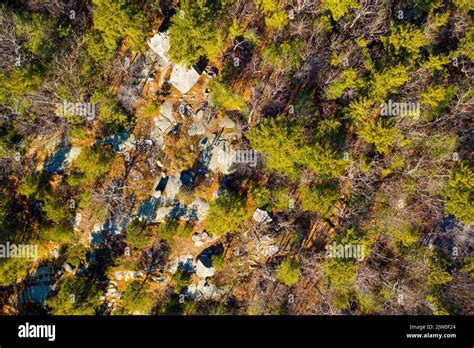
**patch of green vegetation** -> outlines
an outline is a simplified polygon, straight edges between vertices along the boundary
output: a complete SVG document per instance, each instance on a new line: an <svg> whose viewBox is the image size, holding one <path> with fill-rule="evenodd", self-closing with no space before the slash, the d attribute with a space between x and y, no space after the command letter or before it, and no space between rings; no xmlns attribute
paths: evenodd
<svg viewBox="0 0 474 348"><path fill-rule="evenodd" d="M276 272L276 278L285 284L285 285L290 286L297 284L299 280L299 262L293 258L287 257L280 264Z"/></svg>
<svg viewBox="0 0 474 348"><path fill-rule="evenodd" d="M263 57L268 64L275 69L281 71L291 71L299 67L301 63L301 57L304 47L302 41L298 39L289 39L291 40L284 41L280 43L270 43L265 49L263 53Z"/></svg>
<svg viewBox="0 0 474 348"><path fill-rule="evenodd" d="M245 200L240 196L233 194L229 194L220 197L210 203L210 208L209 215L207 219L206 230L213 235L222 236L228 233L237 232L244 221L248 219L251 216L247 210Z"/></svg>
<svg viewBox="0 0 474 348"><path fill-rule="evenodd" d="M458 218L464 225L472 225L474 222L474 173L470 166L466 163L462 163L458 170L452 171L446 187L443 192L446 202L444 207L445 215L452 214Z"/></svg>
<svg viewBox="0 0 474 348"><path fill-rule="evenodd" d="M114 155L110 147L103 145L98 145L87 148L83 148L80 154L74 162L75 167L73 172L68 179L68 183L72 186L78 186L85 182L90 182L104 177L109 172Z"/></svg>
<svg viewBox="0 0 474 348"><path fill-rule="evenodd" d="M245 99L241 96L232 91L230 87L216 80L209 81L209 87L211 91L211 96L212 100L216 107L224 111L239 111L243 113L247 113L247 105Z"/></svg>
<svg viewBox="0 0 474 348"><path fill-rule="evenodd" d="M130 314L134 314L138 313L143 314L149 314L153 307L155 303L155 301L152 294L149 290L147 284L137 280L133 280L128 284L123 293L122 296L123 309L125 313Z"/></svg>
<svg viewBox="0 0 474 348"><path fill-rule="evenodd" d="M54 290L55 295L50 297L47 301L48 308L51 308L50 313L54 315L96 315L101 302L100 297L102 293L98 287L89 279L72 275L68 275L63 279L62 279Z"/></svg>
<svg viewBox="0 0 474 348"><path fill-rule="evenodd" d="M153 238L153 235L150 228L146 228L146 222L135 219L126 226L127 242L131 247L136 248L141 248L146 246L150 244Z"/></svg>

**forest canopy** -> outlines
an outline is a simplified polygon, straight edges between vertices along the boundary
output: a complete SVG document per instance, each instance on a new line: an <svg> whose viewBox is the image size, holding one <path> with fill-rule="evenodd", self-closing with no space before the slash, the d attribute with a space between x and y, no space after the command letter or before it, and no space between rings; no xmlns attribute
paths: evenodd
<svg viewBox="0 0 474 348"><path fill-rule="evenodd" d="M99 0L39 1L17 0L0 4L0 275L0 310L1 314L102 315L277 315L473 315L472 303L474 200L473 123L474 3L466 0L382 1L342 0Z"/></svg>

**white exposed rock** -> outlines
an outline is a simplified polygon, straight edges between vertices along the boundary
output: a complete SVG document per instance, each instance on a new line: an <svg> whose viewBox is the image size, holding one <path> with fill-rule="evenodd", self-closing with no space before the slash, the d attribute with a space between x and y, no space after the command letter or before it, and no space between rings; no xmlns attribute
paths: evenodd
<svg viewBox="0 0 474 348"><path fill-rule="evenodd" d="M65 263L63 266L65 271L69 273L73 272L74 267L69 263Z"/></svg>
<svg viewBox="0 0 474 348"><path fill-rule="evenodd" d="M53 285L51 285L52 275L52 271L48 266L38 268L32 275L31 285L27 285L21 294L19 298L19 303L32 302L43 304L45 303L48 297L49 292L53 289Z"/></svg>
<svg viewBox="0 0 474 348"><path fill-rule="evenodd" d="M230 174L235 171L236 167L234 164L234 156L235 152L230 146L227 142L223 141L213 146L211 153L211 159L209 165L209 169L215 172L220 172L225 175Z"/></svg>
<svg viewBox="0 0 474 348"><path fill-rule="evenodd" d="M165 188L163 194L168 200L174 200L179 191L182 184L179 173L178 175L173 176L169 176L169 178Z"/></svg>
<svg viewBox="0 0 474 348"><path fill-rule="evenodd" d="M48 141L45 145L44 149L45 153L49 155L56 151L56 150L60 145L62 140L60 136L56 136L49 140Z"/></svg>
<svg viewBox="0 0 474 348"><path fill-rule="evenodd" d="M133 271L115 271L113 274L114 278L117 280L122 280L127 281L135 278L135 272Z"/></svg>
<svg viewBox="0 0 474 348"><path fill-rule="evenodd" d="M106 228L104 228L105 222L101 222L103 223L98 223L94 224L92 231L89 234L89 241L91 245L97 245L101 244L103 240L101 232Z"/></svg>
<svg viewBox="0 0 474 348"><path fill-rule="evenodd" d="M195 266L194 259L193 255L189 254L185 255L183 255L179 256L179 264L182 269L189 273L194 272Z"/></svg>
<svg viewBox="0 0 474 348"><path fill-rule="evenodd" d="M136 141L136 139L134 135L133 134L129 134L131 135L122 143L118 145L118 152L122 153L123 152L127 152L131 150L135 147Z"/></svg>
<svg viewBox="0 0 474 348"><path fill-rule="evenodd" d="M117 298L121 295L120 294L115 287L109 287L106 291L105 296L108 297L113 297Z"/></svg>
<svg viewBox="0 0 474 348"><path fill-rule="evenodd" d="M173 208L172 206L167 206L169 207L160 207L156 209L155 214L154 222L163 222L167 219L166 218L171 212Z"/></svg>
<svg viewBox="0 0 474 348"><path fill-rule="evenodd" d="M188 69L180 64L176 64L173 68L170 78L170 83L179 91L183 94L186 94L195 84L199 80L200 75L196 69L192 67Z"/></svg>
<svg viewBox="0 0 474 348"><path fill-rule="evenodd" d="M164 145L163 135L168 134L177 123L172 113L172 103L169 101L167 101L161 105L160 110L160 115L154 118L155 125L152 129L150 133L150 137L153 142L159 147L163 147Z"/></svg>
<svg viewBox="0 0 474 348"><path fill-rule="evenodd" d="M272 221L267 211L257 208L254 213L253 216L253 220L259 223L268 223Z"/></svg>
<svg viewBox="0 0 474 348"><path fill-rule="evenodd" d="M155 34L153 37L148 40L148 44L152 51L159 55L165 63L169 63L170 61L168 56L168 52L170 48L169 39L167 33L162 32Z"/></svg>
<svg viewBox="0 0 474 348"><path fill-rule="evenodd" d="M236 127L236 123L228 116L226 115L221 119L219 120L219 124L218 122L220 128L225 128L229 129L234 128Z"/></svg>
<svg viewBox="0 0 474 348"><path fill-rule="evenodd" d="M93 230L92 232L98 232L102 231L104 223L96 223L95 225L94 223Z"/></svg>
<svg viewBox="0 0 474 348"><path fill-rule="evenodd" d="M166 134L171 130L174 125L174 124L167 119L167 118L161 115L159 116L158 116L154 119L156 128L162 133L160 134Z"/></svg>
<svg viewBox="0 0 474 348"><path fill-rule="evenodd" d="M202 110L198 110L195 116L195 118L199 120L203 118L204 115L204 111Z"/></svg>
<svg viewBox="0 0 474 348"><path fill-rule="evenodd" d="M157 127L153 127L150 133L150 137L158 148L162 148L164 145L164 139L163 132Z"/></svg>
<svg viewBox="0 0 474 348"><path fill-rule="evenodd" d="M203 278L212 277L215 273L215 269L212 265L210 258L209 258L205 256L200 256L197 261L196 269L196 273L198 277Z"/></svg>
<svg viewBox="0 0 474 348"><path fill-rule="evenodd" d="M67 167L67 166L71 165L74 160L77 159L77 158L81 152L82 148L80 147L72 147L68 153L64 161L63 166Z"/></svg>
<svg viewBox="0 0 474 348"><path fill-rule="evenodd" d="M46 161L40 164L38 169L42 170L44 169L52 173L56 173L62 171L66 168L71 165L74 160L78 157L81 151L81 147L71 147L64 145L57 145L56 147Z"/></svg>
<svg viewBox="0 0 474 348"><path fill-rule="evenodd" d="M201 135L205 133L206 130L204 126L201 122L194 122L188 129L188 135L191 136Z"/></svg>
<svg viewBox="0 0 474 348"><path fill-rule="evenodd" d="M216 285L207 283L204 279L200 279L197 284L192 284L188 286L186 294L188 297L198 300L203 299L207 300L208 299L217 299L221 297L225 292L217 287Z"/></svg>
<svg viewBox="0 0 474 348"><path fill-rule="evenodd" d="M77 231L79 227L80 223L82 220L82 215L79 211L78 214L77 212L74 219L73 228L76 232Z"/></svg>
<svg viewBox="0 0 474 348"><path fill-rule="evenodd" d="M176 121L172 113L172 105L170 101L167 101L161 105L160 110L160 115L154 118L155 126L158 131L162 134L166 134L176 125ZM152 138L156 137L156 135L152 129L152 134L153 134Z"/></svg>
<svg viewBox="0 0 474 348"><path fill-rule="evenodd" d="M268 247L266 250L266 255L268 256L272 256L278 253L279 248L278 245L274 244L273 244L269 246Z"/></svg>
<svg viewBox="0 0 474 348"><path fill-rule="evenodd" d="M167 272L172 273L170 274L175 274L177 272L179 264L179 259L180 258L176 257L167 265Z"/></svg>
<svg viewBox="0 0 474 348"><path fill-rule="evenodd" d="M123 279L123 275L122 271L115 271L113 275L116 280L121 280Z"/></svg>
<svg viewBox="0 0 474 348"><path fill-rule="evenodd" d="M200 241L201 239L201 235L198 234L200 233L194 233L192 237L192 240L196 242L196 241Z"/></svg>
<svg viewBox="0 0 474 348"><path fill-rule="evenodd" d="M185 219L193 221L200 221L207 217L210 207L208 202L201 198L198 198L192 202L188 207L188 208Z"/></svg>
<svg viewBox="0 0 474 348"><path fill-rule="evenodd" d="M263 235L258 239L254 239L248 246L249 253L251 257L249 258L257 261L263 257L269 257L274 255L278 253L279 249L278 244L273 237L267 235Z"/></svg>
<svg viewBox="0 0 474 348"><path fill-rule="evenodd" d="M170 100L166 100L160 107L160 113L164 116L174 124L176 124L176 121L172 113L173 108L172 107L172 103Z"/></svg>

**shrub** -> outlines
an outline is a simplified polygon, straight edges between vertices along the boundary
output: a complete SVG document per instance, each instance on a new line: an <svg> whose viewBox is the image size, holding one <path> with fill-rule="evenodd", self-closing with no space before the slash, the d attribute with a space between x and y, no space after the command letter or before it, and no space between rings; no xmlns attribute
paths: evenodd
<svg viewBox="0 0 474 348"><path fill-rule="evenodd" d="M69 206L64 200L51 193L45 192L42 198L43 202L42 209L46 214L48 219L52 221L56 225L68 225L73 216Z"/></svg>
<svg viewBox="0 0 474 348"><path fill-rule="evenodd" d="M129 122L127 117L122 111L118 105L114 97L108 93L102 90L96 90L90 99L90 102L98 105L98 112L99 120L104 128L107 134L111 134L116 133L125 129L129 126Z"/></svg>
<svg viewBox="0 0 474 348"><path fill-rule="evenodd" d="M299 262L293 258L287 257L280 264L277 270L276 274L276 278L288 286L291 286L297 284L299 280Z"/></svg>
<svg viewBox="0 0 474 348"><path fill-rule="evenodd" d="M322 0L321 5L324 10L330 11L335 21L337 21L345 15L352 9L358 8L360 6L357 0Z"/></svg>
<svg viewBox="0 0 474 348"><path fill-rule="evenodd" d="M303 146L302 140L303 130L301 127L287 121L280 116L276 121L271 119L265 121L257 127L252 128L247 135L253 148L260 153L265 154L267 158L266 165L268 169L287 175L292 178L296 178L301 169L300 164L302 156Z"/></svg>
<svg viewBox="0 0 474 348"><path fill-rule="evenodd" d="M370 89L370 99L376 103L384 101L389 95L397 93L399 87L403 86L410 78L408 68L402 65L399 65L394 67L384 69L380 72L375 73L372 79L369 87Z"/></svg>
<svg viewBox="0 0 474 348"><path fill-rule="evenodd" d="M222 47L224 39L224 34L218 25L222 17L221 15L226 7L226 2L222 1L204 1L182 0L178 10L171 20L171 25L169 31L170 48L169 55L174 62L183 64L187 66L193 65L197 63L201 56L205 56L212 61L216 61Z"/></svg>
<svg viewBox="0 0 474 348"><path fill-rule="evenodd" d="M357 71L354 69L347 69L342 72L341 77L338 81L333 82L329 84L325 92L324 97L329 100L333 100L339 98L343 95L344 91L348 89L354 89L358 88L361 84L361 80L357 78Z"/></svg>
<svg viewBox="0 0 474 348"><path fill-rule="evenodd" d="M100 297L101 293L100 289L89 279L72 275L68 275L65 279L61 280L55 290L56 295L47 300L47 304L51 309L51 314L56 315L95 315L101 303Z"/></svg>
<svg viewBox="0 0 474 348"><path fill-rule="evenodd" d="M134 280L128 284L122 296L122 302L126 313L131 314L137 313L144 314L149 314L155 303L151 293L148 291L147 286L138 280Z"/></svg>
<svg viewBox="0 0 474 348"><path fill-rule="evenodd" d="M16 282L26 277L29 271L32 267L32 263L30 259L26 258L6 258L2 257L0 260L0 286L7 286Z"/></svg>
<svg viewBox="0 0 474 348"><path fill-rule="evenodd" d="M181 269L178 269L178 270L172 277L171 281L173 285L173 289L176 294L180 294L184 288L185 289L188 286L190 282L191 274Z"/></svg>
<svg viewBox="0 0 474 348"><path fill-rule="evenodd" d="M397 143L401 139L402 135L399 129L395 127L387 127L383 125L382 121L371 121L366 123L362 129L357 133L362 136L367 143L374 144L376 149L380 153L387 154Z"/></svg>
<svg viewBox="0 0 474 348"><path fill-rule="evenodd" d="M292 179L296 179L304 168L310 169L318 176L324 178L333 178L341 174L346 167L347 163L343 160L339 158L329 150L317 144L306 144L302 127L286 120L281 116L276 120L268 119L258 126L251 129L247 135L253 148L257 151L266 155L266 166L267 168L288 176Z"/></svg>
<svg viewBox="0 0 474 348"><path fill-rule="evenodd" d="M106 52L102 55L97 55L90 51L97 49L94 45L88 47L89 53L95 58L99 58L99 62L109 59L118 47L120 40L128 38L130 46L133 50L138 50L144 46L144 42L148 31L148 25L142 13L134 10L131 6L127 6L126 0L92 0L95 7L93 15L94 28L100 35L100 41L96 38L93 42L96 44L100 42L100 49Z"/></svg>
<svg viewBox="0 0 474 348"><path fill-rule="evenodd" d="M40 177L34 173L31 172L23 178L18 188L18 193L25 196L29 199L31 199L35 197L39 188L40 181Z"/></svg>
<svg viewBox="0 0 474 348"><path fill-rule="evenodd" d="M446 201L444 209L446 215L451 214L457 217L464 225L470 225L474 223L474 174L472 170L468 165L463 163L457 171L452 171L446 187L443 192Z"/></svg>
<svg viewBox="0 0 474 348"><path fill-rule="evenodd" d="M152 240L153 236L150 230L146 228L146 223L138 219L134 219L133 221L128 224L126 228L127 238L127 243L132 247L136 248L140 248L149 245Z"/></svg>
<svg viewBox="0 0 474 348"><path fill-rule="evenodd" d="M175 220L169 219L159 225L158 229L158 233L160 237L166 241L170 245L174 245L174 237L178 237L185 238L190 237L192 233L192 226L188 223L183 223Z"/></svg>
<svg viewBox="0 0 474 348"><path fill-rule="evenodd" d="M384 38L384 42L389 52L399 56L405 56L411 59L415 59L419 57L420 49L428 44L428 42L424 35L423 30L409 23L399 25L395 25L392 21L391 26L391 34Z"/></svg>
<svg viewBox="0 0 474 348"><path fill-rule="evenodd" d="M354 293L356 277L357 266L354 262L350 261L333 258L329 258L324 263L324 271L326 283L329 287L333 295L332 302L333 306L339 309L344 309L349 306L349 302Z"/></svg>
<svg viewBox="0 0 474 348"><path fill-rule="evenodd" d="M250 215L247 211L245 201L240 196L232 194L222 196L210 203L210 209L207 221L206 229L209 233L220 236L224 235L228 233L237 231L243 222L248 219Z"/></svg>
<svg viewBox="0 0 474 348"><path fill-rule="evenodd" d="M114 155L110 147L102 145L92 147L83 149L78 157L74 162L75 166L74 172L68 180L71 185L78 185L85 181L92 181L104 177L109 172Z"/></svg>
<svg viewBox="0 0 474 348"><path fill-rule="evenodd" d="M421 95L421 104L429 108L429 113L426 117L430 120L436 116L446 111L449 107L449 103L456 93L457 89L455 86L450 86L446 87L441 85L429 85Z"/></svg>
<svg viewBox="0 0 474 348"><path fill-rule="evenodd" d="M247 112L247 107L245 99L241 96L233 92L231 88L215 80L209 82L209 87L211 91L211 97L213 102L216 106L218 108L225 111L239 111L244 113Z"/></svg>
<svg viewBox="0 0 474 348"><path fill-rule="evenodd" d="M304 49L304 45L302 41L298 39L291 39L282 42L279 44L273 42L268 45L263 52L263 56L267 63L275 69L281 71L291 71L299 67L301 63L301 55Z"/></svg>
<svg viewBox="0 0 474 348"><path fill-rule="evenodd" d="M271 206L274 211L285 211L289 209L290 209L290 201L291 197L290 192L288 188L283 187L272 191L272 193Z"/></svg>
<svg viewBox="0 0 474 348"><path fill-rule="evenodd" d="M267 187L263 186L253 186L251 192L252 196L255 203L256 207L262 207L269 203L271 198L271 193L269 189Z"/></svg>
<svg viewBox="0 0 474 348"><path fill-rule="evenodd" d="M317 213L325 217L329 216L332 209L339 198L339 195L336 189L333 185L319 185L312 188L303 188L300 190L301 206L302 211L309 211Z"/></svg>
<svg viewBox="0 0 474 348"><path fill-rule="evenodd" d="M257 7L264 13L265 17L265 24L270 27L280 30L284 28L288 24L288 19L287 15L285 11L279 9L279 0L254 0Z"/></svg>

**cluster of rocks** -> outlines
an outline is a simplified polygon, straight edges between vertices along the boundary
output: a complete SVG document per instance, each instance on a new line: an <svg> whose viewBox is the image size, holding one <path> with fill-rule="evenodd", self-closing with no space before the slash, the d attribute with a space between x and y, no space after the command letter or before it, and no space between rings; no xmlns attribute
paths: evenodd
<svg viewBox="0 0 474 348"><path fill-rule="evenodd" d="M173 67L170 79L170 83L179 91L183 94L186 94L194 85L199 79L201 75L198 68L194 66L188 68L180 64L173 64L168 56L168 52L170 48L169 39L166 32L159 32L149 39L148 44L150 48L158 57L158 64L163 68L172 65Z"/></svg>
<svg viewBox="0 0 474 348"><path fill-rule="evenodd" d="M201 279L197 283L189 285L186 290L185 295L187 297L193 299L197 301L202 300L210 300L208 299L219 300L226 292L226 290L218 287L214 284L210 284L207 280Z"/></svg>
<svg viewBox="0 0 474 348"><path fill-rule="evenodd" d="M197 232L193 234L192 239L196 247L199 247L207 243L209 243L215 240L216 238L217 237L212 237L205 231L201 232L203 233L197 233Z"/></svg>
<svg viewBox="0 0 474 348"><path fill-rule="evenodd" d="M113 272L113 277L115 280L122 281L127 281L135 279L137 275L135 271L132 271L124 270L122 271L117 271Z"/></svg>
<svg viewBox="0 0 474 348"><path fill-rule="evenodd" d="M104 294L105 295L100 298L106 303L107 308L113 308L118 302L121 298L121 293L117 291L117 287L116 289L117 284L115 281L111 280L107 285L107 289Z"/></svg>

